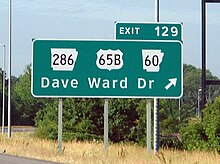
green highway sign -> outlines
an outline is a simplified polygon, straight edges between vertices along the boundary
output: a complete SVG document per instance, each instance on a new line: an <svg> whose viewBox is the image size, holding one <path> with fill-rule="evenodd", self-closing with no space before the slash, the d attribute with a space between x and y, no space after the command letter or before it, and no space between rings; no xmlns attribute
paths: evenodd
<svg viewBox="0 0 220 164"><path fill-rule="evenodd" d="M183 42L182 27L182 23L172 23L156 22L150 23L125 22L116 22L115 25L115 38L118 40L159 40L170 41L170 40ZM181 69L179 71L181 72L178 74L182 74L183 64L184 63L178 62L179 58L174 58L171 60L175 60L180 64ZM167 87L176 81L173 79L174 81L171 80L169 85ZM180 84L183 85L183 83ZM183 78L182 76L181 79ZM183 87L182 85L181 88Z"/></svg>
<svg viewBox="0 0 220 164"><path fill-rule="evenodd" d="M115 40L63 40L41 39L34 39L32 45L32 79L31 86L32 94L36 97L99 97L126 98L148 98L152 97L167 98L178 98L182 96L182 42L178 41L151 41Z"/></svg>
<svg viewBox="0 0 220 164"><path fill-rule="evenodd" d="M126 22L116 22L115 25L115 38L118 39L122 39L141 40L177 40L182 41L182 24L180 23L163 23L159 22L153 23L144 23Z"/></svg>

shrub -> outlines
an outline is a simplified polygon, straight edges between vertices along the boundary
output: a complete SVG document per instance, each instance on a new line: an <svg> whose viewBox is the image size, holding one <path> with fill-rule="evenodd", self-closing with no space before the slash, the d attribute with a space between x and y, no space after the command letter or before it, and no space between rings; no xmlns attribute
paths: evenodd
<svg viewBox="0 0 220 164"><path fill-rule="evenodd" d="M205 131L205 132L208 137L208 148L215 151L220 152L220 97L219 97L215 99L214 103L207 104L207 105L204 111L204 115L203 124Z"/></svg>
<svg viewBox="0 0 220 164"><path fill-rule="evenodd" d="M180 129L180 132L182 137L183 143L183 147L188 150L203 149L207 147L206 145L207 143L208 138L204 131L201 120L199 119L193 119L195 120L190 120L188 124L184 127Z"/></svg>
<svg viewBox="0 0 220 164"><path fill-rule="evenodd" d="M192 120L185 127L181 129L181 136L182 134L184 148L185 148L189 150L199 149L215 151L220 152L220 97L217 97L213 103L209 103L207 104L205 110L204 108L203 115L204 117L202 121L200 119Z"/></svg>

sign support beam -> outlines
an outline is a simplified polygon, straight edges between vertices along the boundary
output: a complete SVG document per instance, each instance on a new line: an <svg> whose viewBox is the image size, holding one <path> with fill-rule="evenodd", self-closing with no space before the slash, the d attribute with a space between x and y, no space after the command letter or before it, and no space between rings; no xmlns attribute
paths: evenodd
<svg viewBox="0 0 220 164"><path fill-rule="evenodd" d="M105 99L104 108L104 152L106 158L108 155L108 99Z"/></svg>
<svg viewBox="0 0 220 164"><path fill-rule="evenodd" d="M159 100L158 98L154 98L154 153L157 153L159 149ZM159 22L159 0L155 0L155 22Z"/></svg>
<svg viewBox="0 0 220 164"><path fill-rule="evenodd" d="M220 3L220 0L205 0L205 2L210 3Z"/></svg>
<svg viewBox="0 0 220 164"><path fill-rule="evenodd" d="M201 104L201 108L203 109L205 105L206 101L205 91L206 89L206 8L205 4L206 6L205 0L202 0L202 74L201 91L201 96L202 94L201 100L202 100Z"/></svg>
<svg viewBox="0 0 220 164"><path fill-rule="evenodd" d="M146 101L147 103L146 108L146 112L147 114L146 113L147 128L147 152L150 153L152 148L151 147L151 99L147 99Z"/></svg>
<svg viewBox="0 0 220 164"><path fill-rule="evenodd" d="M62 115L63 105L62 98L59 98L58 113L58 154L62 154Z"/></svg>
<svg viewBox="0 0 220 164"><path fill-rule="evenodd" d="M220 83L219 81L211 80L206 80L206 3L220 3L220 0L202 0L202 69L201 86L201 109L204 109L206 102L206 85L219 85Z"/></svg>

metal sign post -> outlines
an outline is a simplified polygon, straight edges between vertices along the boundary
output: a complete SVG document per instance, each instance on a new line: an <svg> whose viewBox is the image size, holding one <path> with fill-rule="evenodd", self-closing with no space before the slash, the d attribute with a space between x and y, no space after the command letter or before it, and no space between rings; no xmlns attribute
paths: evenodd
<svg viewBox="0 0 220 164"><path fill-rule="evenodd" d="M58 154L62 154L62 112L63 104L62 106L63 102L62 104L62 98L59 98L58 113Z"/></svg>
<svg viewBox="0 0 220 164"><path fill-rule="evenodd" d="M158 98L154 98L154 153L157 153L159 149L159 100ZM159 0L155 0L155 22L159 22Z"/></svg>
<svg viewBox="0 0 220 164"><path fill-rule="evenodd" d="M158 130L160 129L159 126L159 120L160 122L159 118L160 120L159 113L159 99L155 98L154 99L154 153L157 153L159 149L159 135L160 131Z"/></svg>
<svg viewBox="0 0 220 164"><path fill-rule="evenodd" d="M146 116L147 124L147 152L150 153L152 148L151 147L151 99L147 99L146 101L147 101L146 110L147 116L146 114L147 118Z"/></svg>
<svg viewBox="0 0 220 164"><path fill-rule="evenodd" d="M105 99L104 108L104 152L106 158L108 155L108 99Z"/></svg>

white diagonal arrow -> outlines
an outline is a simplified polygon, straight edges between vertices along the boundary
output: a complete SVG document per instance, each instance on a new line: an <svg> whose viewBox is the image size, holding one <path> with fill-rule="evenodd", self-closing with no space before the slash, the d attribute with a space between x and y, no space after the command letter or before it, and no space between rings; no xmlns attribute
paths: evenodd
<svg viewBox="0 0 220 164"><path fill-rule="evenodd" d="M165 86L166 91L167 90L172 86L176 87L174 86L176 86L177 78L171 78L173 79L169 79L169 83Z"/></svg>

